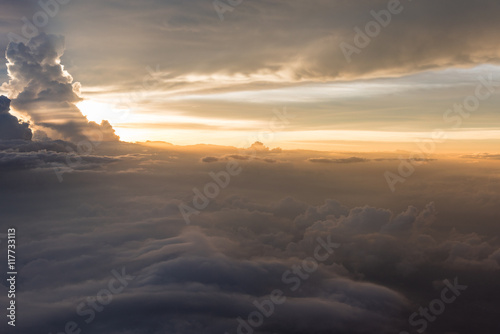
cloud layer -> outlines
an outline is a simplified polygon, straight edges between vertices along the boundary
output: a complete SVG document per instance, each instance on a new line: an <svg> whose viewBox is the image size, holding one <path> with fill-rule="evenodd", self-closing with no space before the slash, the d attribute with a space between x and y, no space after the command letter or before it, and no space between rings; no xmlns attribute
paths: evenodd
<svg viewBox="0 0 500 334"><path fill-rule="evenodd" d="M498 63L500 58L494 31L500 27L497 18L500 8L498 2L493 0L483 1L480 6L467 0L454 1L448 0L438 2L426 0L416 2L400 1L399 14L392 14L390 20L361 52L352 56L352 62L348 63L340 47L342 41L354 45L355 26L364 31L367 22L376 21L371 12L387 10L389 1L384 0L355 2L314 0L306 3L283 1L245 1L224 14L224 22L220 21L212 2L192 1L188 7L182 2L165 3L157 0L147 0L141 8L141 15L133 15L137 10L135 3L126 1L118 8L110 2L91 1L84 4L74 3L66 7L60 17L77 40L84 40L87 44L79 46L75 43L76 52L72 53L81 68L78 74L93 81L90 74L103 68L102 61L109 65L119 59L119 67L109 67L109 85L115 85L118 80L131 85L131 75L119 72L119 68L136 69L139 78L143 79L145 63L153 67L159 63L167 85L173 88L189 84L189 75L247 76L248 81L273 80L330 80L393 75L439 68L470 66L486 63ZM113 48L107 48L97 61L89 56L103 44L102 30L117 46ZM103 15L94 18L90 26L80 15L81 11L94 12L98 9ZM131 39L138 43L131 45L123 42ZM112 23L106 18L111 15L115 17ZM132 55L124 60L123 53Z"/></svg>
<svg viewBox="0 0 500 334"><path fill-rule="evenodd" d="M17 300L24 314L17 324L23 333L60 332L72 320L85 332L114 334L165 333L238 333L239 318L245 319L277 289L281 290L286 298L262 324L254 328L254 333L386 333L415 332L418 328L408 323L408 316L439 296L446 278L469 287L436 321L428 323L428 333L493 333L497 325L495 301L500 295L496 282L500 276L500 244L495 236L500 184L481 178L482 172L466 161L441 159L419 167L420 175L415 175L396 196L378 183L386 166L397 165L398 161L370 156L362 163L309 163L308 158L325 156L325 152L286 151L275 153L266 150L246 160L223 159L209 163L201 161L204 156L228 156L236 154L237 148L200 146L186 147L157 143L138 145L122 143L103 143L94 156L86 156L63 175L64 181L59 183L52 167L64 164L66 142L12 142L0 145L0 209L5 220L18 229L20 253L18 261L20 282ZM194 187L204 192L204 185L212 180L209 173L224 170L228 161L237 161L243 171L186 226L178 206L182 203L191 203ZM113 295L111 302L92 312L91 303L123 267L130 280L122 292ZM328 248L318 248L318 239L340 246L308 273L298 267L310 268L315 252L324 257ZM253 158L276 158L277 164L267 164ZM442 178L448 165L453 166L454 173ZM440 189L434 193L429 189L440 179Z"/></svg>

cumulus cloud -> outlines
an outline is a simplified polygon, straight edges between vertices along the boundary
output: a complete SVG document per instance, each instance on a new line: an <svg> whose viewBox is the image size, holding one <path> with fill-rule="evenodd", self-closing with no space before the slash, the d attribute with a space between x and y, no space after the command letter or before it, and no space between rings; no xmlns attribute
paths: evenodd
<svg viewBox="0 0 500 334"><path fill-rule="evenodd" d="M72 76L66 71L61 63L61 58L64 52L64 36L40 34L29 41L26 45L21 42L17 43L12 42L8 45L6 53L8 73L10 78L8 83L3 84L2 88L8 90L13 100L12 105L16 110L27 114L37 128L43 129L51 138L78 141L97 137L101 140L108 141L114 141L119 140L109 122L103 121L100 125L94 122L89 122L75 104L83 99L79 95L80 86L79 82L73 82Z"/></svg>
<svg viewBox="0 0 500 334"><path fill-rule="evenodd" d="M251 145L249 149L249 150L253 150L259 152L268 152L269 150L269 148L262 143L263 142L257 141Z"/></svg>

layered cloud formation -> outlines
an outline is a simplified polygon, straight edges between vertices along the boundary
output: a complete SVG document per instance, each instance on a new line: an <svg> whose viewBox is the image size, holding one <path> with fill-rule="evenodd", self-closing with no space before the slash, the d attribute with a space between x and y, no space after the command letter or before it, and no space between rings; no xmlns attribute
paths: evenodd
<svg viewBox="0 0 500 334"><path fill-rule="evenodd" d="M85 40L87 44L76 43L74 56L82 68L77 72L89 83L96 83L95 74L100 72L105 61L108 66L119 61L119 67L107 66L109 84L114 85L118 82L128 85L132 83L130 72L124 73L121 68L135 69L138 78L142 79L145 65L161 64L167 78L173 79L170 85L177 87L180 83L189 84L189 75L247 75L250 81L282 78L300 80L322 80L398 74L454 66L469 66L487 63L499 63L499 53L494 32L499 28L497 17L500 10L498 2L493 0L483 1L480 6L468 0L422 1L399 1L398 14L391 14L391 20L359 54L354 54L352 62L348 64L339 45L344 42L354 45L355 26L364 31L367 22L376 21L371 11L378 13L388 8L388 0L364 0L355 2L314 0L306 3L284 1L243 1L231 11L226 12L222 23L211 1L194 0L188 6L181 2L164 3L158 0L147 0L141 8L141 15L135 15L138 9L135 3L128 1L117 7L112 3L92 0L84 3L71 3L57 16L76 40ZM91 56L111 39L116 47L106 49L97 60ZM101 12L93 18L91 25L81 12ZM129 39L137 42L129 45ZM111 15L115 20L109 22ZM131 56L124 58L123 53Z"/></svg>
<svg viewBox="0 0 500 334"><path fill-rule="evenodd" d="M84 3L73 2L63 6L56 19L75 40L72 57L78 65L73 74L91 86L104 85L115 86L119 81L124 89L136 87L144 75L144 67L159 64L169 87L176 88L182 85L197 85L191 80L193 75L209 80L211 76L247 77L245 83L263 80L325 80L406 74L411 72L456 66L472 66L487 63L498 64L500 58L495 33L500 27L497 18L500 8L496 0L482 1L480 6L468 0L420 1L400 1L397 12L388 19L382 16L382 21L389 21L371 41L359 54L353 54L351 63L347 62L340 47L342 41L355 46L355 26L364 31L367 23L376 20L371 12L379 13L388 9L389 0L364 0L355 2L314 0L306 3L284 1L243 1L231 11L226 12L222 23L211 1L193 0L189 6L181 2L164 3L158 0L146 0L141 8L141 15L136 15L138 8L134 2L126 1L118 7L112 2L92 0ZM8 10L14 14L9 29L1 28L5 33L12 32L20 34L23 14L28 18L41 9L34 0L30 6L11 1ZM91 25L87 16L80 13L103 13L92 17ZM101 48L111 40L113 47ZM104 77L100 76L104 68L108 74ZM102 50L97 60L95 50Z"/></svg>
<svg viewBox="0 0 500 334"><path fill-rule="evenodd" d="M133 1L122 1L118 7L113 1L90 0L83 2L72 1L62 6L46 27L47 31L63 28L67 38L68 48L64 56L65 69L83 84L82 94L112 105L121 102L130 108L133 121L108 118L125 140L163 140L185 144L196 144L188 139L203 131L205 141L222 145L244 131L256 131L271 109L285 105L295 112L299 121L285 131L297 131L278 144L283 147L329 149L327 140L342 140L342 133L315 135L311 131L330 130L374 131L361 146L380 145L391 150L397 145L383 144L387 134L401 148L408 149L406 131L421 136L443 126L443 112L473 93L479 76L488 77L491 73L496 83L500 74L498 63L499 52L494 33L500 27L497 19L500 9L497 1L487 0L479 4L469 1L365 1L354 2L313 0L306 3L285 1L242 1L220 21L212 1L194 0L188 4L176 1L147 0L139 7ZM471 131L479 129L486 143L490 136L497 136L496 127L498 95L482 103L479 111L463 123L463 131L455 133L463 142L448 144L452 151L468 146L472 152L481 150L468 139L479 137ZM7 1L2 19L10 24L0 27L2 32L22 34L23 17L30 19L42 9L36 0L21 2ZM347 60L341 47L344 42L357 50ZM0 69L0 81L7 80L7 72ZM353 132L349 138L361 139L362 133ZM0 47L7 47L7 38L0 38ZM495 146L489 141L488 151ZM236 140L228 144L238 145Z"/></svg>

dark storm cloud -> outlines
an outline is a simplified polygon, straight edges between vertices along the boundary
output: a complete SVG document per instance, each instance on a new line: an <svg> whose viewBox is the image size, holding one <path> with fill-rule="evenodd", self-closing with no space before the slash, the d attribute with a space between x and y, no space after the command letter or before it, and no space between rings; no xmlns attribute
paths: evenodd
<svg viewBox="0 0 500 334"><path fill-rule="evenodd" d="M80 141L95 137L105 141L119 140L108 121L103 121L100 126L94 122L90 122L82 114L75 103L82 101L79 92L80 87L79 83L73 83L73 79L69 73L65 71L60 59L64 52L64 40L63 36L41 34L31 40L26 45L22 43L10 43L6 52L10 81L1 87L7 89L13 97L12 106L18 111L26 113L34 123L34 125L43 129L54 139L65 139L75 141Z"/></svg>
<svg viewBox="0 0 500 334"><path fill-rule="evenodd" d="M10 140L14 139L31 140L32 136L32 132L29 127L29 123L21 122L14 116L9 113L10 109L10 100L4 96L0 96L0 140Z"/></svg>

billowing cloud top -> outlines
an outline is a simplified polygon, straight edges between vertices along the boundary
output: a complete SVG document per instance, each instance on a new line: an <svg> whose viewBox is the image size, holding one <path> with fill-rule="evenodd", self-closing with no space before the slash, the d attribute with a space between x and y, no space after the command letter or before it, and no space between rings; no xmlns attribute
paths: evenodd
<svg viewBox="0 0 500 334"><path fill-rule="evenodd" d="M115 134L109 123L105 121L100 125L88 121L75 104L83 99L79 95L80 84L75 82L69 73L65 71L60 59L64 52L64 37L56 35L41 34L31 39L27 44L13 42L9 44L6 53L8 72L10 81L1 87L7 89L12 97L12 106L18 111L26 113L37 127L48 133L51 138L58 139L66 139L74 141L81 141L87 138L97 136L101 139L107 141L119 139Z"/></svg>

